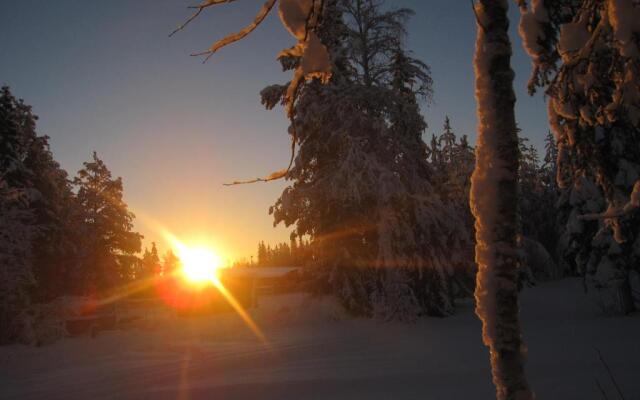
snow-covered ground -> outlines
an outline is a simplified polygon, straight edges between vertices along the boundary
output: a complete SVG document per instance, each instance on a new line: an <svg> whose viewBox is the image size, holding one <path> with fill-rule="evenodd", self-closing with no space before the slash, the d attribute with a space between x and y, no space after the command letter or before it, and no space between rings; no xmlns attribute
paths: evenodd
<svg viewBox="0 0 640 400"><path fill-rule="evenodd" d="M281 295L262 299L261 307L251 313L270 341L266 346L258 341L236 316L230 314L195 318L181 318L168 315L153 317L133 329L101 333L95 338L85 337L66 339L45 347L8 346L0 348L0 399L340 399L492 399L494 395L488 364L488 354L481 342L480 325L470 304L463 305L456 316L445 319L424 319L413 325L344 318L330 301L311 301L300 295ZM565 280L526 290L523 295L524 330L529 348L528 374L539 399L603 399L596 382L597 378L612 400L618 398L595 349L600 350L628 400L640 399L640 314L619 319L599 316L583 294L579 280Z"/></svg>

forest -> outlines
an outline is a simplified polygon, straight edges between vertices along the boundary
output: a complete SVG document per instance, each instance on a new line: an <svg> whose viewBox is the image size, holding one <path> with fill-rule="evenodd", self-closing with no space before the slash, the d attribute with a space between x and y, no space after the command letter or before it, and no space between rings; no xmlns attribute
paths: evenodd
<svg viewBox="0 0 640 400"><path fill-rule="evenodd" d="M474 18L475 52L467 58L474 71L477 132L461 132L454 117L427 121L425 111L437 101L438 86L428 59L419 59L409 45L423 39L410 37L410 23L424 16L386 0L267 0L250 24L193 56L208 64L225 57L227 48L244 45L270 14L275 14L296 45L274 54L288 82L265 82L259 95L262 106L286 120L289 145L286 168L253 180L234 175L221 189L231 191L283 182L283 190L265 213L273 225L288 229L289 242L260 240L253 254L239 254L227 269L206 249L189 249L177 239L165 250L139 233L136 211L125 203L125 190L136 183L114 175L95 150L75 172L65 170L50 147L51 138L40 131L36 109L14 89L4 85L0 93L0 341L0 359L19 358L24 345L53 350L81 341L69 331L67 304L77 301L115 308L117 321L128 321L118 310L141 302L166 300L161 291L166 280L211 281L260 344L288 326L304 325L291 309L323 316L330 301L332 323L318 318L312 325L318 332L333 332L336 316L360 335L409 335L408 348L419 348L443 337L443 354L456 352L455 331L477 339L480 363L491 371L476 380L488 381L497 400L548 398L637 399L640 388L632 377L640 374L640 320L640 3L636 0L476 0L467 8ZM597 355L586 366L608 371L583 386L561 389L542 378L543 365L556 365L543 348L556 337L540 338L546 315L570 331L592 331L583 344ZM216 271L247 274L287 266L301 271L296 294L258 296L267 305L245 310L233 297L242 298ZM511 24L515 27L532 66L527 91L547 104L544 132L522 131L516 118ZM140 335L180 327L199 338L221 334L213 325L234 337L232 323L217 314L183 322L167 311L175 302L145 311ZM203 0L170 36L176 39L233 1ZM347 384L327 393L320 390L317 398L390 398L381 382L381 391L347 391ZM45 398L56 386L29 390L0 377L8 398ZM264 398L254 386L238 386L238 397L193 389L192 398ZM107 398L148 398L149 392L109 392L105 386L101 392L66 392L69 399L97 395ZM434 392L422 387L421 398L465 398L475 391L449 393L430 379ZM279 386L265 378L278 398L305 397L305 386ZM416 398L418 385L413 383L396 392L397 398ZM31 364L24 364L14 376L15 382L28 382ZM611 343L611 356L600 352L605 335L613 343L619 333L619 348ZM312 365L302 383L324 376ZM91 329L97 340L129 340L124 336L104 336ZM531 380L527 358L535 359ZM580 379L596 373L586 367ZM368 363L359 352L357 365ZM292 295L305 299L297 307ZM518 7L518 20L508 9Z"/></svg>

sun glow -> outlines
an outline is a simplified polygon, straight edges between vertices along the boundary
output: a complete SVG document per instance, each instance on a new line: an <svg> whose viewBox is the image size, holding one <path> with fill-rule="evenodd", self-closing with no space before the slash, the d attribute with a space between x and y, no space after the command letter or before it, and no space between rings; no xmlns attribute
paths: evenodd
<svg viewBox="0 0 640 400"><path fill-rule="evenodd" d="M222 258L212 245L208 241L204 242L200 241L194 243L199 243L198 245L187 245L167 230L163 229L159 229L167 240L172 246L182 265L179 274L184 282L188 283L188 287L195 289L195 292L200 292L200 289L207 287L215 288L259 340L264 344L269 346L269 342L260 328L230 290L226 288L222 278L218 273L224 267ZM202 246L200 243L207 243ZM206 293L206 289L202 292Z"/></svg>
<svg viewBox="0 0 640 400"><path fill-rule="evenodd" d="M204 247L192 247L181 245L178 249L178 256L182 263L182 272L185 278L190 282L200 284L214 281L217 276L217 271L222 267L222 261L216 252L211 249Z"/></svg>

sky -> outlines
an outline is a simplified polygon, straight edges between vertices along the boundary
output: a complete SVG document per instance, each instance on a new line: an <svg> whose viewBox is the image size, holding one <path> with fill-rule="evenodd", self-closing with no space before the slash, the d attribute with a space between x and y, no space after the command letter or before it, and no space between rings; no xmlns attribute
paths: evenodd
<svg viewBox="0 0 640 400"><path fill-rule="evenodd" d="M251 36L219 52L206 64L188 54L208 48L214 41L247 25L262 5L263 0L242 0L208 9L185 30L170 38L168 34L191 14L185 6L197 3L180 0L113 0L97 2L82 0L24 0L0 2L0 85L10 85L14 94L32 106L39 117L38 134L50 136L54 157L73 176L95 150L115 175L124 178L125 200L136 215L136 229L145 236L145 243L157 241L162 252L169 247L161 233L164 228L185 242L210 243L227 259L254 256L259 240L272 243L289 240L289 228L274 225L268 210L285 187L285 181L224 188L223 182L262 176L287 166L290 146L283 109L263 110L258 92L269 84L287 82L288 74L282 72L275 58L278 52L295 44L273 13ZM472 63L476 29L473 11L468 0L387 0L391 7L411 7L416 13L409 24L408 49L431 66L435 92L433 105L422 110L429 125L425 138L440 132L446 114L458 135L467 134L474 143L476 125L473 70ZM541 150L548 127L543 96L530 97L525 90L531 67L517 35L518 10L512 6L513 69L516 73L516 116L523 135Z"/></svg>

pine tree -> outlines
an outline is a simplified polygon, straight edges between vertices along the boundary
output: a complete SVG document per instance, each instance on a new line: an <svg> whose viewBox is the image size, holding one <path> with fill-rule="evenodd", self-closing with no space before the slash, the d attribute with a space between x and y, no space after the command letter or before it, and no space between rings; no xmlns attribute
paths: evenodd
<svg viewBox="0 0 640 400"><path fill-rule="evenodd" d="M99 290L113 287L131 279L136 260L134 255L141 250L141 235L133 231L133 221L134 217L123 200L123 186L121 178L113 179L111 173L105 164L94 152L90 161L84 163L84 168L80 170L74 180L74 184L78 189L77 196L84 223L83 244L85 255L85 261L82 266L83 285L80 290Z"/></svg>

